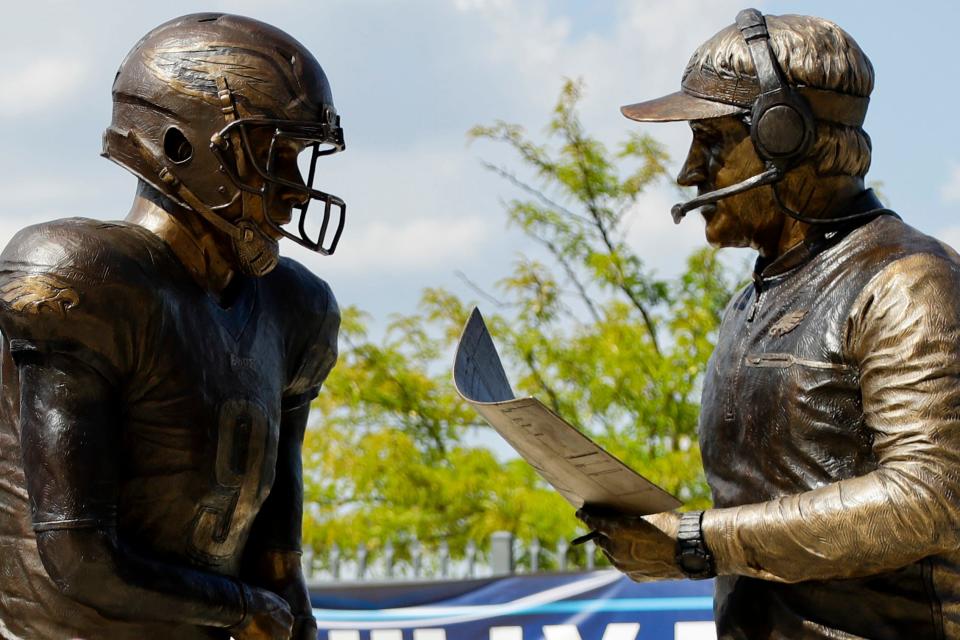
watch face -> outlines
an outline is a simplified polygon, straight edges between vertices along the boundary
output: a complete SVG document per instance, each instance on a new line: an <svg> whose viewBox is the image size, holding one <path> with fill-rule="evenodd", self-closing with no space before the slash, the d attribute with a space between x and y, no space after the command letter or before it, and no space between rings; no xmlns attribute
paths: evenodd
<svg viewBox="0 0 960 640"><path fill-rule="evenodd" d="M700 574L709 570L710 566L709 559L699 554L690 554L688 555L683 555L681 561L682 568L686 573L693 574Z"/></svg>

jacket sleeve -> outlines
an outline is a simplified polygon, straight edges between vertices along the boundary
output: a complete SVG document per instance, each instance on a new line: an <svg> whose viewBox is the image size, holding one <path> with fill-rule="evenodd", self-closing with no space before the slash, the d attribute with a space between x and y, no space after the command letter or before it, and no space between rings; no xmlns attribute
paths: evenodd
<svg viewBox="0 0 960 640"><path fill-rule="evenodd" d="M708 511L703 518L704 538L714 556L719 574L736 574L783 582L858 577L896 569L928 556L956 549L960 541L960 267L948 257L922 254L902 258L885 267L861 293L847 317L845 345L849 360L858 367L865 423L872 433L876 469L868 474L826 485L811 491L756 504Z"/></svg>

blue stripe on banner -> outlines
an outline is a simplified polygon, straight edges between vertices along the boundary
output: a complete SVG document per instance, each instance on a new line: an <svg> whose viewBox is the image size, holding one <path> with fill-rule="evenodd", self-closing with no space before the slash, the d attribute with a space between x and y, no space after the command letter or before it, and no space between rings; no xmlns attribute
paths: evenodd
<svg viewBox="0 0 960 640"><path fill-rule="evenodd" d="M383 620L404 620L428 617L437 618L480 614L484 617L497 617L539 614L634 611L639 612L688 611L713 610L713 597L665 597L663 598L638 598L571 600L540 604L528 607L517 608L512 606L488 605L448 607L432 607L428 606L412 607L408 610L399 609L387 610L356 610L314 609L314 614L319 619L344 621Z"/></svg>

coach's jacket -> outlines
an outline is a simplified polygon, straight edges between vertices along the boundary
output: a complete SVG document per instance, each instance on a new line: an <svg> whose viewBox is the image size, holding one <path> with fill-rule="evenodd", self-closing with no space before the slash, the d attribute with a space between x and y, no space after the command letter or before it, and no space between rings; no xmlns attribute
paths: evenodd
<svg viewBox="0 0 960 640"><path fill-rule="evenodd" d="M704 535L718 568L716 610L719 638L960 638L960 256L950 248L904 224L897 216L882 212L868 221L820 233L771 262L758 261L753 283L736 295L726 312L704 385L700 431L703 459L716 507L704 516ZM855 212L881 207L869 190L856 202Z"/></svg>

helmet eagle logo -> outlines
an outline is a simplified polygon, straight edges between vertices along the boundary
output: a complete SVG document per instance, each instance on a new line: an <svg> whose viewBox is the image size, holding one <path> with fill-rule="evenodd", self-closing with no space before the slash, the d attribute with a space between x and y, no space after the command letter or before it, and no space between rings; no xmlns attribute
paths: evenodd
<svg viewBox="0 0 960 640"><path fill-rule="evenodd" d="M248 92L257 92L267 99L276 97L282 92L271 87L281 75L274 77L265 72L262 60L269 57L259 52L214 44L203 48L179 49L156 49L144 53L144 64L154 75L177 90L190 95L200 97L209 102L216 103L218 90L216 78L223 77L233 89L241 89L247 98L251 98Z"/></svg>

